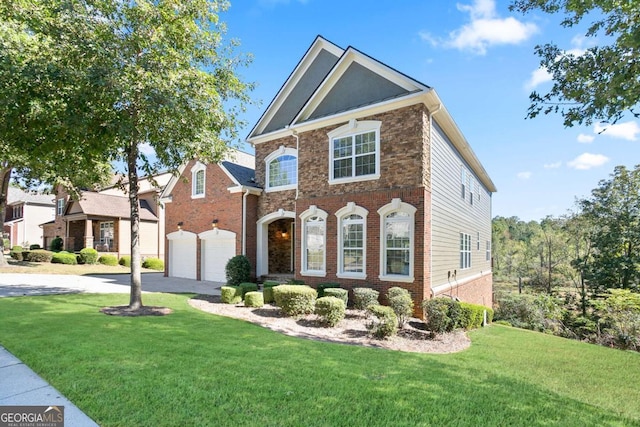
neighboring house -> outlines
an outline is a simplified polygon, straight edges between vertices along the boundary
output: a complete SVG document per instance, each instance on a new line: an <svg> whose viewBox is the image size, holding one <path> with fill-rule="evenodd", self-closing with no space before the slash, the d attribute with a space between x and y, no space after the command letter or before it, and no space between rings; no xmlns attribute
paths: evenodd
<svg viewBox="0 0 640 427"><path fill-rule="evenodd" d="M10 241L10 247L16 245L20 245L27 248L31 245L37 244L41 246L44 245L42 224L54 218L54 195L30 192L26 192L18 188L9 186L8 200L4 222L4 233Z"/></svg>
<svg viewBox="0 0 640 427"><path fill-rule="evenodd" d="M433 88L405 75L351 47L343 49L318 36L249 134L247 141L256 148L256 181L265 191L258 199L256 275L261 276L288 273L313 285L324 282L338 282L344 287L372 287L384 294L389 287L402 286L410 291L418 308L422 300L439 295L447 295L490 306L492 301L491 228L491 199L495 186Z"/></svg>
<svg viewBox="0 0 640 427"><path fill-rule="evenodd" d="M52 240L57 237L62 237L65 251L78 251L87 247L94 248L100 252L113 254L119 257L131 254L131 218L129 200L127 194L115 185L99 191L83 191L78 201L70 198L67 192L59 188L55 196L55 220L44 225L46 247L50 248ZM167 172L155 177L155 184L145 177L139 180L140 226L139 232L142 257L156 257L164 260L164 211L159 202L160 193L171 177Z"/></svg>
<svg viewBox="0 0 640 427"><path fill-rule="evenodd" d="M167 235L166 246L165 274L169 276L212 281L226 281L225 267L228 260L237 254L246 254L255 266L257 197L262 191L256 185L254 179L254 156L245 153L234 151L222 162L215 164L204 164L194 159L181 167L179 176L172 177L166 187L161 199L165 206Z"/></svg>

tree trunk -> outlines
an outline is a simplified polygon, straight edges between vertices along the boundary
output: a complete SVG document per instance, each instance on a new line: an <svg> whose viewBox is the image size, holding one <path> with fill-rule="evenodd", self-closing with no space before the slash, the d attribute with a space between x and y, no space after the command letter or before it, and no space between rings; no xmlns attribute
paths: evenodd
<svg viewBox="0 0 640 427"><path fill-rule="evenodd" d="M3 165L0 169L0 221L1 225L0 230L0 267L6 267L7 262L4 256L4 223L6 216L6 211L8 200L8 190L12 168L7 165Z"/></svg>
<svg viewBox="0 0 640 427"><path fill-rule="evenodd" d="M138 147L135 141L131 145L127 154L129 189L129 196L131 215L131 283L129 308L134 309L138 309L143 306L141 292L142 292L141 273L141 253L139 237L140 217L138 191L138 180L137 167Z"/></svg>

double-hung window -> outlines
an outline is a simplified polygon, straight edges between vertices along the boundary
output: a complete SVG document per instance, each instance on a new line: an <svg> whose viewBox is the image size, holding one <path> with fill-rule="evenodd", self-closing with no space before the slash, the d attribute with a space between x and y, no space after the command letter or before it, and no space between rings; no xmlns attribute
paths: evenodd
<svg viewBox="0 0 640 427"><path fill-rule="evenodd" d="M380 276L381 280L389 281L412 282L414 278L414 231L415 213L417 209L413 206L398 199L393 199L392 202L382 207L378 211L380 217L381 231Z"/></svg>
<svg viewBox="0 0 640 427"><path fill-rule="evenodd" d="M62 216L64 214L65 200L64 198L61 198L57 199L57 214L58 216Z"/></svg>
<svg viewBox="0 0 640 427"><path fill-rule="evenodd" d="M266 191L276 191L292 189L296 189L298 178L298 166L297 149L281 147L265 158L266 168Z"/></svg>
<svg viewBox="0 0 640 427"><path fill-rule="evenodd" d="M191 169L192 175L192 198L203 198L205 195L205 188L206 166L198 161Z"/></svg>
<svg viewBox="0 0 640 427"><path fill-rule="evenodd" d="M347 124L329 133L330 156L330 164L329 183L333 184L367 180L378 179L380 175L380 121L363 121L359 122L352 120Z"/></svg>
<svg viewBox="0 0 640 427"><path fill-rule="evenodd" d="M309 276L319 276L324 277L326 274L326 225L327 213L313 205L300 215L303 229L302 244L302 267L301 274Z"/></svg>
<svg viewBox="0 0 640 427"><path fill-rule="evenodd" d="M460 269L467 269L471 268L471 235L464 233L460 233Z"/></svg>
<svg viewBox="0 0 640 427"><path fill-rule="evenodd" d="M366 218L369 211L350 202L347 206L341 209L336 212L338 223L338 271L337 276L341 278L351 278L362 279L366 278Z"/></svg>

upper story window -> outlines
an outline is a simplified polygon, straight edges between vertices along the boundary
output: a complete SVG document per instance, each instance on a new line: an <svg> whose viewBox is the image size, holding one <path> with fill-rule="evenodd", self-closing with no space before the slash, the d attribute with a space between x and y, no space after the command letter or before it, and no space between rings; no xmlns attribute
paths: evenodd
<svg viewBox="0 0 640 427"><path fill-rule="evenodd" d="M314 205L312 205L307 210L300 214L303 229L302 244L302 267L301 274L311 276L319 276L324 277L326 274L326 222L328 214Z"/></svg>
<svg viewBox="0 0 640 427"><path fill-rule="evenodd" d="M338 128L328 134L329 138L329 151L330 167L329 184L378 179L380 175L380 121L360 121L352 120L347 124Z"/></svg>
<svg viewBox="0 0 640 427"><path fill-rule="evenodd" d="M18 205L14 206L13 205L12 219L18 219L23 217L23 204Z"/></svg>
<svg viewBox="0 0 640 427"><path fill-rule="evenodd" d="M353 202L349 202L346 207L342 208L335 213L338 223L338 270L337 277L342 278L366 279L366 220L368 213L367 209L357 206Z"/></svg>
<svg viewBox="0 0 640 427"><path fill-rule="evenodd" d="M380 216L381 228L380 279L387 281L413 282L414 278L414 233L415 213L417 209L413 206L398 199L393 199L392 202L380 208L378 212Z"/></svg>
<svg viewBox="0 0 640 427"><path fill-rule="evenodd" d="M191 171L192 175L192 198L201 198L205 196L205 188L206 166L200 162L196 162L196 164L192 167Z"/></svg>
<svg viewBox="0 0 640 427"><path fill-rule="evenodd" d="M64 198L61 198L57 199L57 214L58 216L62 216L64 214L65 200Z"/></svg>
<svg viewBox="0 0 640 427"><path fill-rule="evenodd" d="M297 175L298 169L297 160L297 149L281 147L265 158L266 168L266 191L278 191L282 190L295 189L297 185Z"/></svg>

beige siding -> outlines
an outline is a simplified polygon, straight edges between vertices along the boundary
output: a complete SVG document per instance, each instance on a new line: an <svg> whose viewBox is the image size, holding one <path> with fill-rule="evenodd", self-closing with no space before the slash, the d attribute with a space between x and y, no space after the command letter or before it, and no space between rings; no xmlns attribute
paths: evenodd
<svg viewBox="0 0 640 427"><path fill-rule="evenodd" d="M130 220L121 219L119 223L118 238L118 248L120 256L127 255L131 255L131 224Z"/></svg>
<svg viewBox="0 0 640 427"><path fill-rule="evenodd" d="M141 255L144 257L158 257L158 224L151 222L140 222L140 237Z"/></svg>
<svg viewBox="0 0 640 427"><path fill-rule="evenodd" d="M490 271L491 263L486 260L486 242L491 239L491 194L479 181L476 175L464 161L440 128L434 123L432 127L431 149L432 181L432 288L448 284L452 285ZM460 233L471 234L471 268L462 270L460 266ZM473 194L473 206L470 202L468 185L465 199L462 198L461 181L461 168L465 169L471 178L471 190ZM480 244L478 248L478 235ZM478 198L478 188L480 193Z"/></svg>

